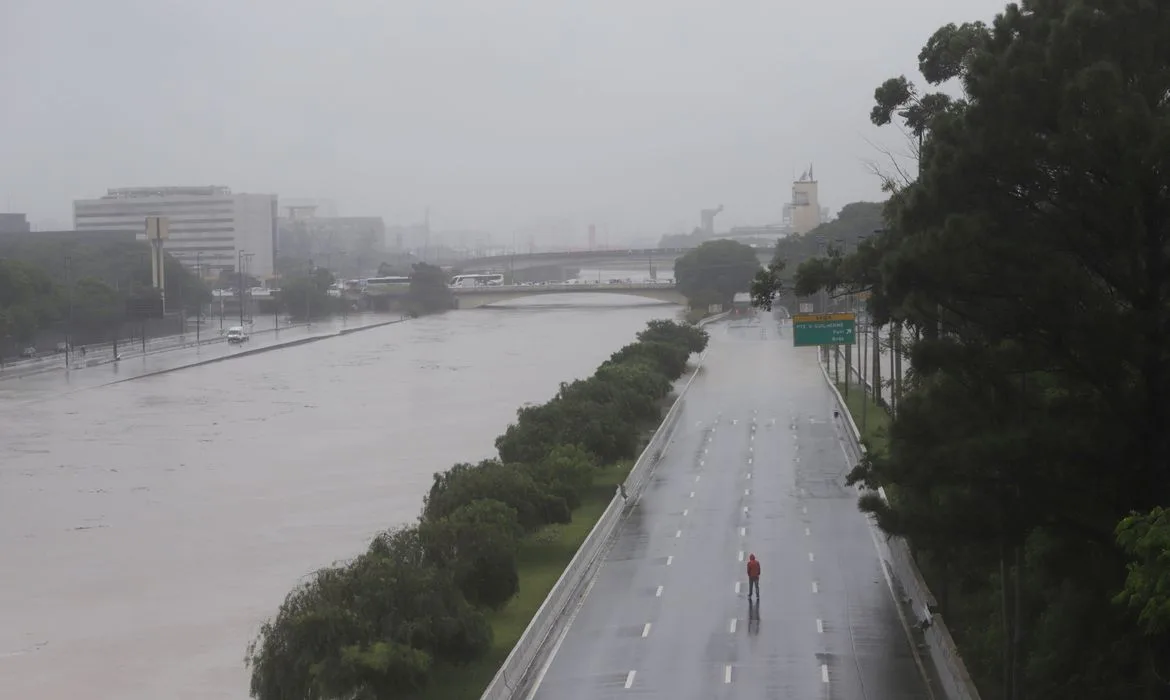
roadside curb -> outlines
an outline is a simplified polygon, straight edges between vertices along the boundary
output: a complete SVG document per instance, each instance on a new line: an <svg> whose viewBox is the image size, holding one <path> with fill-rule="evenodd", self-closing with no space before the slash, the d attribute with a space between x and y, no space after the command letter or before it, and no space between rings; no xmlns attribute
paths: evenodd
<svg viewBox="0 0 1170 700"><path fill-rule="evenodd" d="M606 554L616 540L631 506L637 502L663 456L673 441L687 392L698 375L710 350L700 355L690 376L683 384L674 401L638 458L623 485L625 498L619 489L577 550L482 694L481 700L517 700L528 696L554 658L561 641L566 634L603 566ZM702 327L722 320L728 313L722 313L700 320L696 325Z"/></svg>
<svg viewBox="0 0 1170 700"><path fill-rule="evenodd" d="M872 516L866 516L891 594L902 618L902 604L907 602L915 619L914 624L922 635L933 667L934 678L927 681L932 684L937 681L942 698L946 700L980 700L980 695L972 680L942 615L935 611L938 603L926 584L910 550L909 543L902 537L888 535L880 530ZM846 402L830 376L828 369L818 353L818 367L833 396L847 430L850 446L859 457L863 458L868 453L860 441L861 435ZM906 631L912 648L916 643L908 627ZM879 487L878 492L883 501L887 500L884 488ZM865 491L860 487L855 487L859 495ZM899 600L899 590L906 600Z"/></svg>
<svg viewBox="0 0 1170 700"><path fill-rule="evenodd" d="M241 351L233 354L199 360L184 364L110 382L110 384L118 384L208 365L277 350L303 345L341 336L403 322L405 317L368 324L360 327L339 330L314 336L299 338Z"/></svg>

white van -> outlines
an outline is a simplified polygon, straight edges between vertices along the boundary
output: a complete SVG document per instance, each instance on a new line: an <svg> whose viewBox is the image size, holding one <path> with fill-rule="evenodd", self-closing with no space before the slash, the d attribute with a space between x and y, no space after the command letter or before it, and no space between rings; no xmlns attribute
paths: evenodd
<svg viewBox="0 0 1170 700"><path fill-rule="evenodd" d="M248 341L248 335L242 326L236 326L228 329L226 333L227 342L234 344L242 343Z"/></svg>

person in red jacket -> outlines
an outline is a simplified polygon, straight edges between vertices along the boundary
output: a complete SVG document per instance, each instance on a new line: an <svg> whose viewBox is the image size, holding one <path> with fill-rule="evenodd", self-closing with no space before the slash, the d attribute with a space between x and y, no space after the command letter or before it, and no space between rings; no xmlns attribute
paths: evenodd
<svg viewBox="0 0 1170 700"><path fill-rule="evenodd" d="M756 558L754 554L750 554L747 564L747 574L749 581L749 590L748 595L750 599L753 589L758 600L759 596L759 579L761 571L760 563Z"/></svg>

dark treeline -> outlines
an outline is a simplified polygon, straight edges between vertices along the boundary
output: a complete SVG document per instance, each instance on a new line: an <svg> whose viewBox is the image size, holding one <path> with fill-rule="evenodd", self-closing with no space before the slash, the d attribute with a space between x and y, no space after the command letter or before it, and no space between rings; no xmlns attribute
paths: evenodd
<svg viewBox="0 0 1170 700"><path fill-rule="evenodd" d="M75 344L108 341L129 317L128 310L157 302L158 292L152 288L149 245L133 241L78 243L53 240L40 241L31 236L0 238L0 342L0 354L32 341L40 331L51 328L62 330L71 325ZM164 263L168 289L167 305L171 309L184 308L191 315L208 302L211 296L207 286L172 257L167 256Z"/></svg>
<svg viewBox="0 0 1170 700"><path fill-rule="evenodd" d="M878 88L872 122L903 125L919 155L917 178L890 178L885 230L845 255L841 251L799 266L797 293L872 291L869 310L910 363L909 379L889 397L895 409L887 453L872 455L850 477L871 487L892 486L890 503L869 495L860 502L888 532L907 536L984 698L1007 700L1149 699L1170 697L1170 490L1170 43L1170 4L1146 0L1033 1L1010 6L991 23L948 24L933 35L919 56L920 70L929 85L957 84L960 97L922 91L902 76Z"/></svg>
<svg viewBox="0 0 1170 700"><path fill-rule="evenodd" d="M555 397L543 405L521 409L515 422L496 441L499 458L472 464L458 464L435 476L418 523L377 535L366 552L349 563L321 570L290 593L274 619L266 623L247 654L252 673L251 696L264 700L295 698L410 698L444 667L458 666L484 657L492 645L492 630L484 613L505 606L519 591L517 555L521 543L549 525L569 522L602 465L636 458L644 432L657 424L673 382L684 374L689 356L706 348L708 336L700 327L653 320L634 343L619 350L589 378L562 385Z"/></svg>

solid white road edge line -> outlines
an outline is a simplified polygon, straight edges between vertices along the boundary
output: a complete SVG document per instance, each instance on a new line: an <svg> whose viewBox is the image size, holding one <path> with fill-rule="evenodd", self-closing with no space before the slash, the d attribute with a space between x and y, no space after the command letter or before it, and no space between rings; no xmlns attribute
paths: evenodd
<svg viewBox="0 0 1170 700"><path fill-rule="evenodd" d="M598 570L584 591L562 629L548 655L537 674L532 687L526 696L526 700L532 700L538 691L561 646L573 624L578 614L583 607L595 582L600 578L600 570Z"/></svg>

